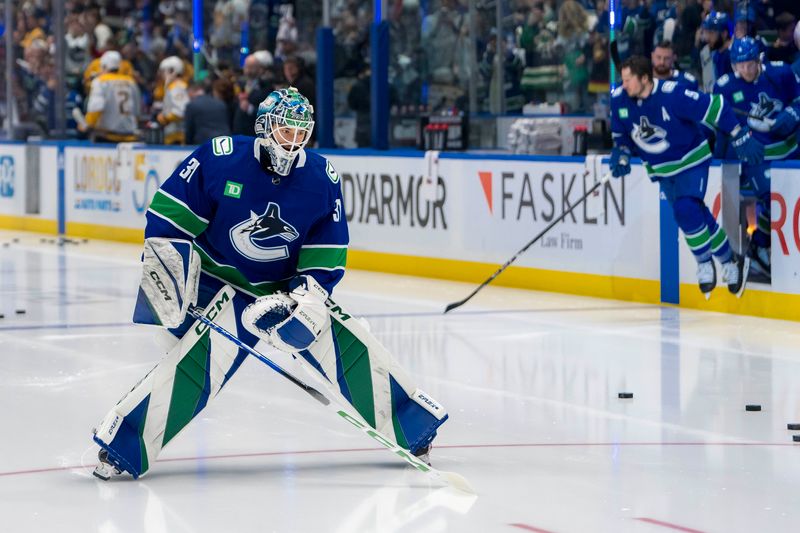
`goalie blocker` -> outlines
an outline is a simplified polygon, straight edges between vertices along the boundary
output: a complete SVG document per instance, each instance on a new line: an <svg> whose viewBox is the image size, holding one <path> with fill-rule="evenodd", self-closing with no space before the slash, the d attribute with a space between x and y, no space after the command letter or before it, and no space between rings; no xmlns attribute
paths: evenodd
<svg viewBox="0 0 800 533"><path fill-rule="evenodd" d="M217 396L247 356L247 352L238 349L229 341L200 322L189 319L173 331L182 335L180 340L152 370L105 416L94 435L95 442L108 452L107 460L119 470L129 472L135 479L146 473L164 447ZM360 320L354 318L332 300L327 299L329 322L312 346L293 354L302 362L301 366L324 384L328 393L353 406L364 423L393 439L402 447L415 454L428 446L435 436L437 428L449 418L443 407L415 386L414 382ZM254 347L260 338L248 332L242 323L242 312L254 300L201 273L198 303L205 307L204 315L233 333L247 345Z"/></svg>

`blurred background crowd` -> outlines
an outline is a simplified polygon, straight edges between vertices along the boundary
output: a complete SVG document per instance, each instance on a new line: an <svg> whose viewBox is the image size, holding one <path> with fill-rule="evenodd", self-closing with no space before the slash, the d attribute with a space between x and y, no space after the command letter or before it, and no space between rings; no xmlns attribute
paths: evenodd
<svg viewBox="0 0 800 533"><path fill-rule="evenodd" d="M191 1L187 0L65 0L66 84L70 137L85 138L71 109L85 111L93 80L103 70L98 59L107 51L118 51L122 60L117 73L132 77L142 98L137 117L142 128L164 126L164 97L169 85L186 94L180 121L183 134L173 142L195 144L211 131L252 135L256 105L273 89L293 85L315 103L316 28L322 25L322 8L319 0L222 0L204 2L204 41L200 56L193 55ZM556 104L561 112L606 116L610 82L609 45L611 35L608 0L388 0L385 16L390 24L390 102L393 117L412 117L433 113L467 114L473 116L515 115L529 105ZM799 0L618 0L616 29L617 49L622 59L631 54L649 54L660 41L672 42L676 67L694 74L703 88L713 81L714 71L708 68L710 52L724 46L734 32L761 36L768 60L795 61L798 53L792 36L800 11ZM13 33L13 74L11 99L2 86L2 116L12 114L17 138L33 135L49 136L54 128L53 93L58 83L54 66L54 18L51 0L13 1L14 20L4 22L1 31ZM334 102L336 118L353 118L355 145L369 145L370 73L369 31L373 16L373 0L332 0L330 16L335 42ZM714 12L727 14L726 28L704 24ZM2 71L6 72L5 36L0 40ZM173 79L165 79L164 60L171 59ZM191 125L199 114L207 124ZM183 67L174 68L177 57Z"/></svg>

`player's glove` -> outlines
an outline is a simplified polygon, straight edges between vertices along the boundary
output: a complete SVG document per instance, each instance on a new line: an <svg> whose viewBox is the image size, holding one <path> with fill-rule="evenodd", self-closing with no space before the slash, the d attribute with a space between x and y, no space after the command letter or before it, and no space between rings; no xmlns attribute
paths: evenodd
<svg viewBox="0 0 800 533"><path fill-rule="evenodd" d="M749 165L759 165L764 159L764 146L753 137L748 127L738 126L732 132L733 139L732 143L738 158Z"/></svg>
<svg viewBox="0 0 800 533"><path fill-rule="evenodd" d="M624 146L614 146L611 153L610 162L610 169L613 177L618 178L626 175L631 172L630 159L630 150Z"/></svg>
<svg viewBox="0 0 800 533"><path fill-rule="evenodd" d="M797 128L800 123L800 116L795 108L791 106L789 106L777 115L770 129L771 132L778 136L787 137L791 135Z"/></svg>
<svg viewBox="0 0 800 533"><path fill-rule="evenodd" d="M329 294L313 277L305 275L296 277L290 284L291 291L288 295L282 294L263 296L245 308L242 315L242 323L247 330L260 338L266 340L276 348L285 352L294 353L308 348L329 325L328 311L325 302Z"/></svg>

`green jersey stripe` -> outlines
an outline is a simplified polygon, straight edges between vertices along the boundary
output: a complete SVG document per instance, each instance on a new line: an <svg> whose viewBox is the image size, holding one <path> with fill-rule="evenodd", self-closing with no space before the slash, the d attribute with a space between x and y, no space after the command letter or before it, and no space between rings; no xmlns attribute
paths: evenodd
<svg viewBox="0 0 800 533"><path fill-rule="evenodd" d="M708 109L702 121L710 126L715 127L721 115L724 106L724 102L721 95L711 95Z"/></svg>
<svg viewBox="0 0 800 533"><path fill-rule="evenodd" d="M163 218L168 219L178 226L194 236L196 236L203 232L207 227L209 222L205 219L197 215L184 203L176 199L170 195L159 190L154 196L149 209Z"/></svg>
<svg viewBox="0 0 800 533"><path fill-rule="evenodd" d="M661 163L653 165L646 163L644 164L648 174L652 176L667 177L674 175L687 170L710 158L711 152L708 144L705 140L697 147L688 153L680 160Z"/></svg>
<svg viewBox="0 0 800 533"><path fill-rule="evenodd" d="M307 247L303 246L300 250L297 268L298 271L313 269L317 268L327 270L343 269L346 263L347 247Z"/></svg>
<svg viewBox="0 0 800 533"><path fill-rule="evenodd" d="M797 146L797 138L793 136L783 141L765 146L765 159L775 160L776 159L783 159L795 150Z"/></svg>

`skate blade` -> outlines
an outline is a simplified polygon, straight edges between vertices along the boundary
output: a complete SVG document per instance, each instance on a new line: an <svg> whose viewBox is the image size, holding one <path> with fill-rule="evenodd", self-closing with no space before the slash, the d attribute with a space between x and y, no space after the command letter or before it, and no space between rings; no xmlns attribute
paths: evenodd
<svg viewBox="0 0 800 533"><path fill-rule="evenodd" d="M706 292L708 293L703 293L704 297L705 297L706 301L709 301L711 296L711 292Z"/></svg>
<svg viewBox="0 0 800 533"><path fill-rule="evenodd" d="M745 256L744 260L744 264L742 272L742 284L739 290L736 294L736 298L741 298L746 288L749 271L750 263L750 258Z"/></svg>
<svg viewBox="0 0 800 533"><path fill-rule="evenodd" d="M106 469L99 466L94 469L92 473L95 477L104 481L108 481L111 477L110 472Z"/></svg>

